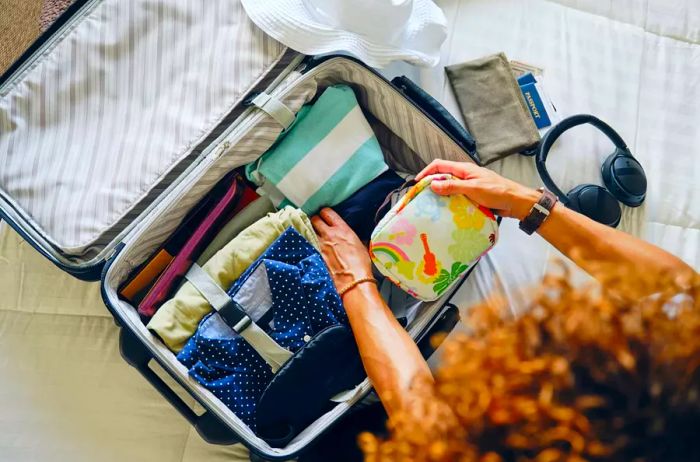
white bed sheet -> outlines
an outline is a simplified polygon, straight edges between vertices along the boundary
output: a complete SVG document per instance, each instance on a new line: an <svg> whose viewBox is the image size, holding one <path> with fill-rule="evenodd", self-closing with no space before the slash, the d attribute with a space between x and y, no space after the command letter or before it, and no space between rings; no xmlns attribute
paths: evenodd
<svg viewBox="0 0 700 462"><path fill-rule="evenodd" d="M608 120L623 135L645 167L650 180L648 201L640 210L626 210L622 228L647 239L676 254L696 268L700 268L700 165L697 146L700 140L700 5L694 0L668 2L664 0L562 0L559 4L536 0L440 0L452 29L439 69L408 72L458 116L457 108L444 78L442 67L498 51L544 68L548 92L563 113L590 112ZM119 357L116 328L99 298L98 285L79 282L59 271L2 224L0 234L0 391L0 461L146 461L161 462L240 460L241 448L207 445L160 395ZM518 305L518 288L537 282L557 254L538 237L527 238L511 220L504 220L500 242L454 299L464 309L498 286ZM583 130L565 136L553 154L552 171L565 189L583 181L598 181L598 166L608 151L603 139ZM501 173L533 186L540 185L531 159L512 157L494 166ZM392 70L405 71L404 65Z"/></svg>

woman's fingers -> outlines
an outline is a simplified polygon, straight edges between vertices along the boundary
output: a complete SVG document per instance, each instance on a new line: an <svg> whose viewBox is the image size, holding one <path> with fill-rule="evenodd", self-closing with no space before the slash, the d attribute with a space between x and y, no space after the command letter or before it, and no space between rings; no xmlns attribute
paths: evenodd
<svg viewBox="0 0 700 462"><path fill-rule="evenodd" d="M331 208L325 207L319 213L320 216L328 226L337 226L346 225L345 221Z"/></svg>
<svg viewBox="0 0 700 462"><path fill-rule="evenodd" d="M416 176L415 180L419 181L426 176L439 173L448 173L460 178L468 178L477 172L479 168L477 165L469 162L454 162L441 159L438 159L433 161Z"/></svg>
<svg viewBox="0 0 700 462"><path fill-rule="evenodd" d="M469 197L471 193L476 189L473 180L467 180L449 179L447 180L443 180L433 181L431 184L431 188L436 194L440 195L463 194Z"/></svg>
<svg viewBox="0 0 700 462"><path fill-rule="evenodd" d="M351 230L345 221L335 211L327 207L320 210L319 214L311 218L311 221L313 226L319 236L328 236L331 231L331 228L336 228L340 230Z"/></svg>
<svg viewBox="0 0 700 462"><path fill-rule="evenodd" d="M448 162L441 159L438 159L431 162L416 176L415 181L419 181L426 176L437 173L447 173Z"/></svg>
<svg viewBox="0 0 700 462"><path fill-rule="evenodd" d="M311 221L312 225L317 235L321 237L325 235L327 231L328 225L319 215L311 217Z"/></svg>

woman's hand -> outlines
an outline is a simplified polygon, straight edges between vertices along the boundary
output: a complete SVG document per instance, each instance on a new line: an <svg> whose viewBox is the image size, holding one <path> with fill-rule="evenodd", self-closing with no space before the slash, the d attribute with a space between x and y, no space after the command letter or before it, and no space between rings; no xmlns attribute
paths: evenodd
<svg viewBox="0 0 700 462"><path fill-rule="evenodd" d="M494 210L501 216L514 218L521 220L528 214L534 203L538 201L540 193L503 177L492 171L468 162L455 162L443 160L435 160L416 176L416 182L428 175L440 173L449 173L458 179L434 181L431 186L432 190L438 195L463 194L475 202L483 206Z"/></svg>
<svg viewBox="0 0 700 462"><path fill-rule="evenodd" d="M323 208L318 215L311 218L312 224L319 238L321 249L321 253L330 271L337 290L345 287L358 279L372 277L372 271L371 262L368 251L355 233L337 213L329 208Z"/></svg>

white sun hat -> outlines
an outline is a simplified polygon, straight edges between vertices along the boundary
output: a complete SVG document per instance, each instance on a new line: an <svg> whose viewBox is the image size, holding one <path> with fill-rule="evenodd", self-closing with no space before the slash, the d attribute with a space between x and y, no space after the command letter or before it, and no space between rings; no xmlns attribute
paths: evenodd
<svg viewBox="0 0 700 462"><path fill-rule="evenodd" d="M242 0L242 4L251 20L267 34L289 47L304 54L317 54L344 51L354 55L373 67L383 67L395 60L402 60L422 66L435 66L439 62L441 46L447 35L446 19L441 9L430 0Z"/></svg>

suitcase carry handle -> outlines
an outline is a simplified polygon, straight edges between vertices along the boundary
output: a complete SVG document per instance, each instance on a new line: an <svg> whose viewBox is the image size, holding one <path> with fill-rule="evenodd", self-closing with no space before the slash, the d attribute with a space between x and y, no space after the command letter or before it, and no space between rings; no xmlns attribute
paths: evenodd
<svg viewBox="0 0 700 462"><path fill-rule="evenodd" d="M397 88L410 100L432 118L442 129L450 134L461 148L466 151L481 165L481 162L478 156L475 139L470 134L452 115L445 107L406 76L399 76L390 81Z"/></svg>
<svg viewBox="0 0 700 462"><path fill-rule="evenodd" d="M145 346L130 332L126 329L121 329L120 336L120 350L123 357L131 366L135 367L148 382L194 427L205 441L214 444L230 445L240 442L237 436L214 415L209 410L199 415L173 391L171 387L149 367L152 356ZM178 381L182 387L183 384Z"/></svg>

